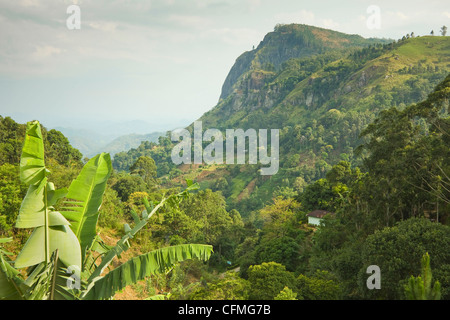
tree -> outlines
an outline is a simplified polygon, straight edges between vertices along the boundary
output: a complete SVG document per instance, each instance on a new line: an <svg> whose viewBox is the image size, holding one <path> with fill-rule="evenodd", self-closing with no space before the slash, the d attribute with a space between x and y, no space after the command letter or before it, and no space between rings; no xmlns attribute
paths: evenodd
<svg viewBox="0 0 450 320"><path fill-rule="evenodd" d="M430 257L427 252L422 258L422 266L421 275L416 278L412 275L408 283L405 287L405 293L406 297L410 300L439 300L441 296L440 287L439 281L436 281L433 287L431 287L432 283L432 274L430 264Z"/></svg>
<svg viewBox="0 0 450 320"><path fill-rule="evenodd" d="M17 123L9 117L4 118L0 115L0 164L9 163L14 165L18 163L20 159L21 149L25 132L25 126Z"/></svg>
<svg viewBox="0 0 450 320"><path fill-rule="evenodd" d="M284 265L288 271L295 271L299 265L300 257L300 245L298 240L288 236L283 236L274 238L270 237L262 237L259 243L255 249L255 257L258 263L267 262L276 262Z"/></svg>
<svg viewBox="0 0 450 320"><path fill-rule="evenodd" d="M199 192L188 199L181 204L180 208L184 213L199 224L199 232L192 241L217 245L220 238L226 236L229 228L234 224L229 212L226 211L226 205L225 200L221 194L208 189Z"/></svg>
<svg viewBox="0 0 450 320"><path fill-rule="evenodd" d="M266 206L260 210L260 216L264 222L263 230L267 238L279 238L289 234L290 231L292 231L292 227L295 223L294 219L296 214L299 209L300 205L297 201L292 198L283 199L282 197L278 197L273 199L273 204Z"/></svg>
<svg viewBox="0 0 450 320"><path fill-rule="evenodd" d="M47 152L49 156L53 158L63 165L68 165L72 162L76 163L80 163L82 156L81 152L71 146L68 139L59 131L53 129L48 131L46 137L48 148Z"/></svg>
<svg viewBox="0 0 450 320"><path fill-rule="evenodd" d="M250 266L248 270L248 281L250 282L251 288L249 294L249 299L254 300L273 300L286 286L292 288L295 286L295 278L294 274L286 270L284 266L278 263L271 262Z"/></svg>
<svg viewBox="0 0 450 320"><path fill-rule="evenodd" d="M155 181L157 174L157 170L155 162L151 157L147 156L140 156L136 161L130 168L130 173L133 174L138 174L145 181L148 186L150 186L155 183Z"/></svg>
<svg viewBox="0 0 450 320"><path fill-rule="evenodd" d="M275 300L300 300L298 299L297 298L298 294L286 286L283 289L274 299Z"/></svg>
<svg viewBox="0 0 450 320"><path fill-rule="evenodd" d="M112 184L112 189L116 191L120 199L124 202L128 201L130 195L136 192L144 192L147 190L147 186L143 179L140 176L136 175L120 174L116 182Z"/></svg>
<svg viewBox="0 0 450 320"><path fill-rule="evenodd" d="M158 203L144 203L146 208L139 217L134 215L135 226L124 225L125 233L115 246L109 247L105 245L97 233L98 212L109 175L112 170L109 154L99 154L87 163L68 189L55 189L54 184L48 181L49 170L45 167L44 152L44 143L39 122L35 121L27 123L27 130L20 163L20 180L29 187L21 206L16 224L17 228L34 228L33 232L15 260L11 261L4 250L0 250L0 299L110 299L117 290L155 273L167 271L179 261L192 258L209 259L213 247L206 245L183 245L163 248L137 256L108 272L103 274L115 257L126 251L130 246L129 242L148 222L151 216L164 205L175 206L198 186L188 181L188 188L182 192L165 197ZM63 197L67 198L60 213L53 206ZM28 277L24 279L18 269L27 268ZM1 239L1 244L12 239ZM97 258L101 258L100 264L96 264Z"/></svg>
<svg viewBox="0 0 450 320"><path fill-rule="evenodd" d="M19 211L22 200L26 192L26 186L20 183L18 172L19 172L19 168L17 166L7 163L0 166L0 233L5 235L11 231L17 218L17 214Z"/></svg>
<svg viewBox="0 0 450 320"><path fill-rule="evenodd" d="M297 288L300 295L306 300L335 300L340 299L341 292L341 288L339 283L334 279L333 275L326 271L321 270L317 270L312 277L304 276L306 275L300 274L297 278Z"/></svg>
<svg viewBox="0 0 450 320"><path fill-rule="evenodd" d="M368 205L375 214L372 215L379 224L391 225L395 222L409 217L422 215L427 211L437 211L438 202L450 204L450 168L448 159L450 154L449 143L449 131L450 120L446 114L446 102L450 96L450 76L447 76L424 101L409 106L402 110L394 107L381 111L377 118L362 132L362 136L368 138L366 143L358 147L357 151L361 156L362 150L369 151L364 158L364 165L368 172L365 179Z"/></svg>
<svg viewBox="0 0 450 320"><path fill-rule="evenodd" d="M450 295L450 253L447 249L450 245L450 227L421 218L412 218L398 223L394 226L385 228L368 236L359 252L362 259L362 265L358 277L359 289L363 297L393 300L404 298L404 287L410 275L419 273L421 269L420 262L424 254L428 252L433 258L432 265L434 277L442 284L442 298L447 300ZM368 290L366 285L367 275L366 270L369 265L378 265L382 275L382 290Z"/></svg>
<svg viewBox="0 0 450 320"><path fill-rule="evenodd" d="M430 34L433 36L434 36L434 30L431 30Z"/></svg>
<svg viewBox="0 0 450 320"><path fill-rule="evenodd" d="M442 26L440 31L442 36L446 36L447 31L447 27L445 25L443 26Z"/></svg>
<svg viewBox="0 0 450 320"><path fill-rule="evenodd" d="M189 299L196 300L248 300L248 293L250 289L250 285L249 281L244 279L240 278L236 272L232 271L227 271L223 276L216 279L209 283L205 283L202 287L196 289L189 297Z"/></svg>
<svg viewBox="0 0 450 320"><path fill-rule="evenodd" d="M332 191L329 182L325 179L320 179L305 187L303 192L298 198L298 202L302 203L302 206L304 210L310 211L318 209L327 210L331 210L331 204L333 197Z"/></svg>

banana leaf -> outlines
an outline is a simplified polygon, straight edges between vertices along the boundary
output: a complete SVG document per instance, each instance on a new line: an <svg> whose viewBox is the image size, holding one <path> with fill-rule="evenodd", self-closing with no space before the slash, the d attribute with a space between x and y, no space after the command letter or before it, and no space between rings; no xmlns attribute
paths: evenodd
<svg viewBox="0 0 450 320"><path fill-rule="evenodd" d="M33 185L30 185L19 210L19 214L17 218L15 228L32 228L46 225L45 224L45 211L46 205L44 199L44 188L39 188ZM48 226L71 225L59 212L53 211L48 211ZM51 190L51 186L47 186L47 190L53 191L52 195L57 191ZM56 198L54 195L52 201Z"/></svg>
<svg viewBox="0 0 450 320"><path fill-rule="evenodd" d="M213 250L212 246L199 244L183 244L159 249L133 258L109 272L104 277L98 277L92 281L88 287L83 299L88 300L99 300L111 298L115 293L128 285L132 284L154 274L163 273L169 270L179 262L190 259L200 259L204 261L209 259Z"/></svg>
<svg viewBox="0 0 450 320"><path fill-rule="evenodd" d="M46 177L49 172L45 167L44 152L44 145L40 125L38 121L35 121L27 123L27 129L20 162L20 179L27 185L38 185L43 186L46 182Z"/></svg>
<svg viewBox="0 0 450 320"><path fill-rule="evenodd" d="M110 155L106 153L101 153L88 161L76 179L71 183L66 197L68 200L64 202L64 206L61 211L62 215L71 222L70 227L79 240L82 250L82 256L85 256L86 249L91 247L93 241L96 235L96 230L99 212L107 182L112 170Z"/></svg>
<svg viewBox="0 0 450 320"><path fill-rule="evenodd" d="M48 227L49 247L49 251L53 252L58 249L59 251L59 259L67 266L76 266L81 270L81 249L77 238L68 226L64 225ZM15 268L22 268L35 265L45 261L45 251L43 251L45 239L45 226L34 228L33 232L14 262Z"/></svg>
<svg viewBox="0 0 450 320"><path fill-rule="evenodd" d="M15 300L22 299L19 287L24 281L18 277L19 271L14 268L11 264L12 264L11 260L6 256L12 254L10 253L0 248L0 300ZM0 238L0 243L10 242L12 238Z"/></svg>

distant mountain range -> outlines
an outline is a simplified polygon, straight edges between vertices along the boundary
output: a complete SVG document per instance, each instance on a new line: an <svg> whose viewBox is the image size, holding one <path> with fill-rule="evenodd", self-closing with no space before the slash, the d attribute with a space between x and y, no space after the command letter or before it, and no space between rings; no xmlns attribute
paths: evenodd
<svg viewBox="0 0 450 320"><path fill-rule="evenodd" d="M96 123L92 125L85 124L85 128L76 127L78 128L58 126L52 128L62 132L69 140L72 146L78 149L84 156L89 158L101 152L108 152L112 156L121 151L126 151L132 148L139 146L142 141L157 142L159 137L166 134L164 130L152 132L152 125L144 121L135 120L137 121L131 121L115 123L108 122L102 123Z"/></svg>

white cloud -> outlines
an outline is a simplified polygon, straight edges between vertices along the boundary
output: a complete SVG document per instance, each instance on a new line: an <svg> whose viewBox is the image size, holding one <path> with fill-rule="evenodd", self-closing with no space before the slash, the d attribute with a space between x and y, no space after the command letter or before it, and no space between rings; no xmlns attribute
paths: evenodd
<svg viewBox="0 0 450 320"><path fill-rule="evenodd" d="M340 24L336 22L332 19L322 19L321 22L321 26L328 29L337 29L340 25Z"/></svg>
<svg viewBox="0 0 450 320"><path fill-rule="evenodd" d="M205 31L202 35L205 38L214 38L219 39L223 42L229 45L240 45L249 46L260 41L264 35L258 31L250 28L213 28Z"/></svg>
<svg viewBox="0 0 450 320"><path fill-rule="evenodd" d="M450 18L450 12L445 11L445 12L442 13L445 17Z"/></svg>
<svg viewBox="0 0 450 320"><path fill-rule="evenodd" d="M43 59L51 57L51 56L60 54L63 50L59 48L54 47L50 45L45 45L43 46L37 46L35 51L32 56L37 59Z"/></svg>
<svg viewBox="0 0 450 320"><path fill-rule="evenodd" d="M323 18L317 17L312 11L304 10L290 13L280 13L275 15L275 18L278 23L287 23L285 24L293 23L297 23L316 26L325 28L330 29L337 29L340 25L339 23L330 18Z"/></svg>
<svg viewBox="0 0 450 320"><path fill-rule="evenodd" d="M261 6L261 0L248 0L249 11L252 12L253 12Z"/></svg>
<svg viewBox="0 0 450 320"><path fill-rule="evenodd" d="M275 19L280 23L297 23L313 25L315 22L315 16L313 12L305 10L289 13L280 13L275 15Z"/></svg>
<svg viewBox="0 0 450 320"><path fill-rule="evenodd" d="M94 29L95 29L107 32L114 32L117 28L118 25L115 23L104 21L101 22L99 21L95 22L92 22L88 23L88 26Z"/></svg>
<svg viewBox="0 0 450 320"><path fill-rule="evenodd" d="M390 18L397 19L404 21L409 19L409 17L405 14L404 13L399 11L395 12L391 11L388 11L387 13Z"/></svg>
<svg viewBox="0 0 450 320"><path fill-rule="evenodd" d="M23 7L35 7L39 6L39 0L21 0L20 2L19 0L19 5Z"/></svg>
<svg viewBox="0 0 450 320"><path fill-rule="evenodd" d="M211 20L207 18L199 16L191 15L185 15L173 14L168 17L168 21L175 23L179 26L183 27L187 27L191 28L200 29L207 27L211 24Z"/></svg>

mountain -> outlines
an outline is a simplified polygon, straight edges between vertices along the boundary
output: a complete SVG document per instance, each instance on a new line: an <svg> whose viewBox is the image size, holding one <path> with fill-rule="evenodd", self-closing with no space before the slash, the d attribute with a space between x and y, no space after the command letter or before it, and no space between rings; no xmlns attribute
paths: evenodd
<svg viewBox="0 0 450 320"><path fill-rule="evenodd" d="M82 153L84 157L91 157L98 153L98 151L102 149L102 147L111 141L111 138L96 131L88 129L78 129L67 127L55 126L54 129L59 131L63 133L69 140L72 146L76 148ZM95 139L91 138L95 136Z"/></svg>
<svg viewBox="0 0 450 320"><path fill-rule="evenodd" d="M154 132L149 134L130 134L119 137L107 144L102 147L103 152L109 152L113 157L116 153L138 147L142 141L157 142L159 137L165 135L165 132Z"/></svg>
<svg viewBox="0 0 450 320"><path fill-rule="evenodd" d="M374 39L366 40L358 36L350 36L328 30L300 25L286 25L267 35L252 55L251 67L236 77L236 70L241 68L243 56L251 54L245 54L238 58L225 82L220 101L215 107L200 118L204 127L224 128L251 128L276 127L299 124L305 124L305 120L317 119L330 109L345 110L349 109L376 111L389 105L414 102L424 98L440 80L444 78L448 69L448 37L419 37L397 42L388 43L384 40L375 45ZM303 46L294 40L305 38L304 33L315 36L304 46L313 46L308 43L319 43L315 49L289 49ZM286 55L284 61L276 55L266 53L274 51L278 42L278 51L292 53ZM377 94L385 96L383 106L372 98ZM292 58L293 52L305 52L298 57ZM260 56L265 57L262 65ZM328 40L333 35L334 41Z"/></svg>
<svg viewBox="0 0 450 320"><path fill-rule="evenodd" d="M331 30L306 25L292 24L290 25L277 25L273 32L268 33L261 42L256 49L242 54L236 61L225 80L222 89L220 99L226 99L233 90L234 84L246 73L252 70L268 70L279 69L284 62L290 59L296 58L309 57L334 49L344 49L354 47L362 47L380 43L390 42L392 40L380 39L366 39L358 35L350 35Z"/></svg>
<svg viewBox="0 0 450 320"><path fill-rule="evenodd" d="M275 196L290 196L301 191L305 185L324 177L333 165L343 160L359 166L360 158L353 152L363 141L360 134L380 111L394 106L402 109L409 105L423 100L450 71L450 38L441 36L407 37L397 41L382 39L365 39L356 35L350 35L315 27L295 24L278 26L268 34L255 50L242 54L231 69L224 83L218 104L200 118L204 130L214 128L223 131L227 129L280 129L279 146L280 167L278 173L271 176L261 176L258 171L261 165L181 165L177 167L171 162L170 153L174 146L169 139L159 146L144 144L128 153L122 153L118 165L130 164L140 155L146 155L154 158L158 168L158 173L168 185L181 183L187 178L199 182L202 188L209 188L222 191L230 208L236 208L244 216L259 208Z"/></svg>
<svg viewBox="0 0 450 320"><path fill-rule="evenodd" d="M158 142L158 137L165 134L163 130L159 131L149 131L155 129L154 125L144 121L138 120L133 121L113 122L98 122L86 123L75 127L63 126L57 126L53 128L62 132L69 140L71 144L81 152L84 156L89 158L101 152L107 152L114 156L114 154L121 151L125 151L138 146L141 142L146 140L154 142ZM156 127L163 129L168 127Z"/></svg>

